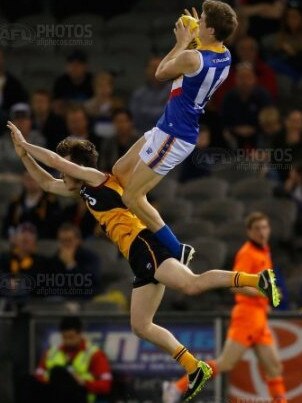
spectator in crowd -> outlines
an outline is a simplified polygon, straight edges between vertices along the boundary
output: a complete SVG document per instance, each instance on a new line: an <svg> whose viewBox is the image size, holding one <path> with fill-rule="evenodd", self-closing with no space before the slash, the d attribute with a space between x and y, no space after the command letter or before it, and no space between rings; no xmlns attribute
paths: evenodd
<svg viewBox="0 0 302 403"><path fill-rule="evenodd" d="M82 199L78 198L74 203L68 205L63 209L60 222L68 222L79 228L81 232L84 239L98 235L98 224L94 218L89 212L85 203Z"/></svg>
<svg viewBox="0 0 302 403"><path fill-rule="evenodd" d="M249 19L249 34L257 39L259 39L264 36L273 33L277 31L285 6L286 2L283 0L240 0L239 3L241 4L240 11L245 17Z"/></svg>
<svg viewBox="0 0 302 403"><path fill-rule="evenodd" d="M197 140L196 147L193 152L181 165L179 179L180 182L185 182L196 179L206 176L210 175L211 171L211 162L215 161L211 157L211 151L210 147L211 141L211 133L209 129L205 126L200 127L199 135ZM215 152L215 149L212 150Z"/></svg>
<svg viewBox="0 0 302 403"><path fill-rule="evenodd" d="M36 291L35 286L35 279L37 274L45 269L46 265L46 260L44 257L37 254L37 231L34 225L27 223L23 223L18 226L14 234L10 239L10 247L8 252L5 252L0 255L0 273L8 276L9 281L6 282L7 288L5 289L1 286L2 295L9 297L27 297L35 295Z"/></svg>
<svg viewBox="0 0 302 403"><path fill-rule="evenodd" d="M85 102L85 106L87 113L94 121L94 134L99 137L104 138L112 137L114 133L114 129L112 121L112 115L115 110L124 106L124 103L122 99L115 95L114 78L112 74L106 71L101 71L95 76L94 83L94 93L92 98Z"/></svg>
<svg viewBox="0 0 302 403"><path fill-rule="evenodd" d="M11 107L15 104L25 102L27 101L28 97L27 93L22 85L19 80L6 70L5 61L5 57L3 49L0 48L0 103L1 113L4 113L3 119L6 119L8 117L4 114L8 113Z"/></svg>
<svg viewBox="0 0 302 403"><path fill-rule="evenodd" d="M27 104L19 103L12 106L10 110L10 119L22 132L26 140L31 142L34 144L44 146L45 144L45 140L39 131L32 129L32 122L30 106ZM8 135L8 131L0 138L0 171L2 175L6 173L10 175L13 174L20 175L24 169L21 162L19 158L16 154L10 136Z"/></svg>
<svg viewBox="0 0 302 403"><path fill-rule="evenodd" d="M236 80L236 65L239 63L249 63L253 66L257 79L258 84L264 88L269 92L273 99L277 99L277 84L276 75L273 69L260 57L258 43L252 36L244 36L238 40L233 55L235 62L235 66L231 67L229 75L225 81L217 91L214 96L215 104L218 108L220 106L226 92L233 88L234 88Z"/></svg>
<svg viewBox="0 0 302 403"><path fill-rule="evenodd" d="M19 224L26 222L30 222L36 226L39 238L51 238L55 237L60 211L59 203L54 195L45 193L28 173L26 170L22 176L23 189L20 195L9 204L3 223L2 235L6 237L11 235Z"/></svg>
<svg viewBox="0 0 302 403"><path fill-rule="evenodd" d="M53 91L54 104L54 111L58 114L64 114L66 106L69 101L76 102L83 102L90 98L93 94L92 83L93 78L91 73L88 70L87 55L80 50L75 50L67 57L66 72L55 80Z"/></svg>
<svg viewBox="0 0 302 403"><path fill-rule="evenodd" d="M72 316L63 318L60 323L61 343L59 346L50 346L42 357L36 370L34 377L30 377L26 380L20 403L65 403L69 402L76 403L81 403L94 402L97 396L104 397L110 395L112 384L112 373L108 359L104 352L83 336L83 326L81 320L77 317Z"/></svg>
<svg viewBox="0 0 302 403"><path fill-rule="evenodd" d="M275 36L273 47L275 52L275 56L271 62L275 70L282 74L288 75L294 80L298 80L302 78L302 4L297 1L293 0L289 2L284 14L281 29Z"/></svg>
<svg viewBox="0 0 302 403"><path fill-rule="evenodd" d="M130 104L130 108L134 118L135 125L140 132L143 133L156 125L157 120L161 115L163 111L169 95L171 87L170 83L164 82L159 82L155 77L155 73L162 58L153 55L148 62L145 72L146 81L144 85L134 91L131 97Z"/></svg>
<svg viewBox="0 0 302 403"><path fill-rule="evenodd" d="M258 116L259 131L257 135L258 139L257 140L257 148L266 149L273 148L274 142L276 141L276 137L280 136L281 131L282 127L281 119L279 111L275 106L268 106L263 108L260 112Z"/></svg>
<svg viewBox="0 0 302 403"><path fill-rule="evenodd" d="M90 124L88 116L84 107L80 105L74 104L68 107L66 114L66 122L68 135L77 138L77 139L88 140L94 143L97 149L99 150L99 141L93 134L90 129Z"/></svg>
<svg viewBox="0 0 302 403"><path fill-rule="evenodd" d="M46 147L52 150L55 150L57 144L63 139L67 136L67 132L66 127L64 121L62 117L54 113L51 109L51 94L46 90L41 89L35 91L32 96L31 103L33 114L33 128L37 130L42 133L46 140Z"/></svg>
<svg viewBox="0 0 302 403"><path fill-rule="evenodd" d="M101 169L107 171L111 171L112 167L117 160L119 158L127 152L131 146L135 143L139 136L134 126L133 119L132 115L130 111L126 109L118 109L113 114L114 137L107 140L103 142L100 161Z"/></svg>
<svg viewBox="0 0 302 403"><path fill-rule="evenodd" d="M68 287L74 290L73 294L69 295L67 289L67 297L76 298L81 298L90 299L100 291L100 281L101 263L98 255L84 247L81 234L79 228L69 223L65 223L59 228L57 237L58 243L58 251L53 257L50 262L51 272L55 274L60 274L65 276L65 284L64 288ZM58 290L58 295L63 296L65 295Z"/></svg>
<svg viewBox="0 0 302 403"><path fill-rule="evenodd" d="M258 121L258 114L262 108L271 104L272 102L270 95L264 88L258 85L256 75L252 65L248 63L237 64L236 71L236 83L235 88L226 93L225 97L222 104L222 118L228 132L228 140L231 146L246 149L253 149L256 145L256 137Z"/></svg>
<svg viewBox="0 0 302 403"><path fill-rule="evenodd" d="M286 151L284 161L282 161L282 165L279 170L279 175L281 180L284 181L288 177L289 171L286 167L290 164L294 164L300 162L302 159L302 112L299 110L291 110L285 118L284 125L284 129L281 133L276 139L274 146L277 150L278 149Z"/></svg>

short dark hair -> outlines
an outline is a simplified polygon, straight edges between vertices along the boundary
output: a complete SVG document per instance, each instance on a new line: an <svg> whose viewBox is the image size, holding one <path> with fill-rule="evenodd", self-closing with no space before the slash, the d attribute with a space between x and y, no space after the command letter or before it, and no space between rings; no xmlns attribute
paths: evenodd
<svg viewBox="0 0 302 403"><path fill-rule="evenodd" d="M71 161L79 165L95 168L97 167L98 157L98 153L94 144L88 140L84 140L76 139L71 137L67 137L58 144L56 148L56 151L60 156L65 157L70 156Z"/></svg>
<svg viewBox="0 0 302 403"><path fill-rule="evenodd" d="M42 88L37 88L39 89L34 90L32 94L32 96L37 95L41 95L46 97L50 99L51 99L51 92L47 90Z"/></svg>
<svg viewBox="0 0 302 403"><path fill-rule="evenodd" d="M70 330L74 330L79 333L82 331L83 327L83 325L79 317L75 316L66 316L61 319L59 327L60 331L62 332Z"/></svg>
<svg viewBox="0 0 302 403"><path fill-rule="evenodd" d="M237 16L235 11L233 10L231 6L221 1L207 0L203 4L202 8L205 14L205 20L207 28L213 28L215 32L214 33L215 38L219 41L223 41L227 39L235 30L238 24Z"/></svg>
<svg viewBox="0 0 302 403"><path fill-rule="evenodd" d="M245 224L247 229L251 229L254 223L258 221L266 220L269 224L269 218L265 213L257 211L251 213L246 217L245 222Z"/></svg>
<svg viewBox="0 0 302 403"><path fill-rule="evenodd" d="M66 114L67 116L70 113L82 112L85 116L87 120L88 119L88 115L86 110L83 105L78 104L74 103L69 103L67 107Z"/></svg>
<svg viewBox="0 0 302 403"><path fill-rule="evenodd" d="M60 232L69 231L73 232L80 240L82 237L82 236L80 228L73 224L69 222L65 222L60 226L58 230L58 235Z"/></svg>
<svg viewBox="0 0 302 403"><path fill-rule="evenodd" d="M121 114L123 114L127 115L127 117L131 120L133 120L133 116L130 110L126 108L118 108L114 110L112 114L112 119L113 119L117 116Z"/></svg>
<svg viewBox="0 0 302 403"><path fill-rule="evenodd" d="M67 62L70 63L76 61L76 62L80 62L84 64L85 63L86 65L87 61L87 54L81 50L79 49L74 49L67 57Z"/></svg>

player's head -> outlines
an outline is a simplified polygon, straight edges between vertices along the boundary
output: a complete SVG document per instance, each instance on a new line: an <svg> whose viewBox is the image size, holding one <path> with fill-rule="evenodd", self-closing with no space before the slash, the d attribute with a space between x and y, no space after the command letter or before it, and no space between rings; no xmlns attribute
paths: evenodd
<svg viewBox="0 0 302 403"><path fill-rule="evenodd" d="M82 339L82 324L81 320L77 317L73 316L69 317L65 317L61 320L60 325L60 330L64 347L72 349L73 348L75 348L81 343Z"/></svg>
<svg viewBox="0 0 302 403"><path fill-rule="evenodd" d="M246 225L247 232L249 239L263 246L267 245L270 235L271 231L269 219L267 215L261 212L252 212L247 216L245 221Z"/></svg>
<svg viewBox="0 0 302 403"><path fill-rule="evenodd" d="M203 4L201 17L199 23L200 38L211 38L211 37L215 40L220 42L224 41L233 34L238 24L237 16L234 10L227 4L223 2L219 1L210 0L206 0Z"/></svg>
<svg viewBox="0 0 302 403"><path fill-rule="evenodd" d="M76 164L88 167L97 168L98 154L94 144L87 140L81 140L69 137L60 142L57 146L56 151L60 156L67 159ZM67 175L62 175L62 179L63 179L68 190L72 191L77 190L81 187L82 182Z"/></svg>

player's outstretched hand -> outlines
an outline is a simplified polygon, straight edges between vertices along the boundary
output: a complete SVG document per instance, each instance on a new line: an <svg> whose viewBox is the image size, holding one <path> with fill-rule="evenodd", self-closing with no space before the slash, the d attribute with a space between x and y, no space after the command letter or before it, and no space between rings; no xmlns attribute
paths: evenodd
<svg viewBox="0 0 302 403"><path fill-rule="evenodd" d="M174 32L176 39L177 45L186 50L188 46L196 36L196 30L191 31L189 27L190 26L184 26L184 25L181 19L179 19L176 23L175 25Z"/></svg>
<svg viewBox="0 0 302 403"><path fill-rule="evenodd" d="M184 10L185 15L191 16L192 17L198 20L199 20L199 16L197 11L195 7L192 7L192 11L191 12L187 9Z"/></svg>
<svg viewBox="0 0 302 403"><path fill-rule="evenodd" d="M17 154L20 158L25 155L26 155L26 151L23 147L22 144L26 142L20 130L10 121L8 121L7 126L11 131L11 137Z"/></svg>

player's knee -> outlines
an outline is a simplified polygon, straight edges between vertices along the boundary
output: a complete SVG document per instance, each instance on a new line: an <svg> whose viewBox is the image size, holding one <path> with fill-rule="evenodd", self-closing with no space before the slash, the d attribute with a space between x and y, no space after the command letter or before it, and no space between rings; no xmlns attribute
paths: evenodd
<svg viewBox="0 0 302 403"><path fill-rule="evenodd" d="M147 337L149 326L144 322L133 319L131 319L131 328L133 333L138 337L144 339L148 338Z"/></svg>
<svg viewBox="0 0 302 403"><path fill-rule="evenodd" d="M184 283L183 284L181 290L185 295L192 296L197 295L199 292L198 287L197 289L196 283L192 280L193 281L188 281Z"/></svg>
<svg viewBox="0 0 302 403"><path fill-rule="evenodd" d="M123 194L122 196L122 200L125 205L130 209L134 208L137 206L139 199L139 195L138 195L130 190L128 190L126 189Z"/></svg>

